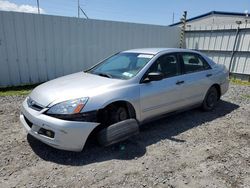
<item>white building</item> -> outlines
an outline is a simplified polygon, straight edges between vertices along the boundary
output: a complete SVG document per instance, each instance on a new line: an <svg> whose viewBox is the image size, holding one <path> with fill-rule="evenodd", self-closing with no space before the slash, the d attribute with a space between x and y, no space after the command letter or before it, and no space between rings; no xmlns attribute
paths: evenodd
<svg viewBox="0 0 250 188"><path fill-rule="evenodd" d="M189 19L187 19L186 24L187 29L192 29L202 27L200 28L209 27L219 27L224 26L229 27L233 26L234 27L238 25L240 25L240 27L250 27L250 14L246 13L225 12L217 11L212 11L205 14L200 15ZM181 25L181 22L177 22L177 23L172 24L169 26L177 26Z"/></svg>

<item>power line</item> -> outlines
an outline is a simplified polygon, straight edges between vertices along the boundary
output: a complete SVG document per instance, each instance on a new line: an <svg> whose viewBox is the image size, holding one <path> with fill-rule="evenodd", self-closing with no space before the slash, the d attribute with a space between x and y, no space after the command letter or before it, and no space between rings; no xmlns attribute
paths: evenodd
<svg viewBox="0 0 250 188"><path fill-rule="evenodd" d="M88 20L89 18L82 8L80 7L79 7L81 11L85 16Z"/></svg>
<svg viewBox="0 0 250 188"><path fill-rule="evenodd" d="M169 24L174 21L180 16L180 13L171 11L163 11L165 12L160 11L152 13L155 16L151 18L151 14L147 13L149 17L147 20L148 21L144 20L145 11L137 11L137 9L125 9L125 7L120 6L118 11L118 9L115 9L111 6L106 6L110 4L111 3L104 1L102 1L96 5L92 4L91 1L83 0L74 0L74 2L67 1L63 1L59 4L52 3L54 2L52 1L48 1L47 3L50 8L48 13L48 14L57 15L71 16L76 15L77 18L79 13L79 18L84 17L89 18L89 17L98 19L106 17L110 19L109 17L117 17L118 14L119 16L119 20L122 21L122 20L127 21L132 21L133 19L131 17L138 20L139 19L144 23L153 23L158 19L164 16L169 18ZM41 12L40 8L41 2L37 0L37 2L39 5L39 11ZM76 5L77 7L77 13L76 10ZM123 14L120 13L123 12Z"/></svg>
<svg viewBox="0 0 250 188"><path fill-rule="evenodd" d="M78 0L78 18L80 18L80 10L82 12L87 19L89 19L89 18L85 12L81 7L80 4L80 0Z"/></svg>
<svg viewBox="0 0 250 188"><path fill-rule="evenodd" d="M40 0L37 0L37 2L38 14L40 14L39 1Z"/></svg>

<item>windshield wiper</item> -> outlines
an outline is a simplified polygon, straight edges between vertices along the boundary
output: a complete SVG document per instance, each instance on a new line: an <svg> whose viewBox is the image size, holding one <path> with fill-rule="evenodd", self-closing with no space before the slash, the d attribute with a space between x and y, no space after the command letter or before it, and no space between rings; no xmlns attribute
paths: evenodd
<svg viewBox="0 0 250 188"><path fill-rule="evenodd" d="M97 75L109 78L111 78L113 77L109 74L105 73L97 73Z"/></svg>

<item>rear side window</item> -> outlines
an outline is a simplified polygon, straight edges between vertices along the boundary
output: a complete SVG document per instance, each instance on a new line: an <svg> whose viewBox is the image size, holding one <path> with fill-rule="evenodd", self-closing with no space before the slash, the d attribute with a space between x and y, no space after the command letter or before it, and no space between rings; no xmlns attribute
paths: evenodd
<svg viewBox="0 0 250 188"><path fill-rule="evenodd" d="M189 73L201 71L205 70L210 69L210 67L209 65L200 55L191 53L184 53L180 55L182 56L181 57L183 61L183 65L184 71L185 73Z"/></svg>

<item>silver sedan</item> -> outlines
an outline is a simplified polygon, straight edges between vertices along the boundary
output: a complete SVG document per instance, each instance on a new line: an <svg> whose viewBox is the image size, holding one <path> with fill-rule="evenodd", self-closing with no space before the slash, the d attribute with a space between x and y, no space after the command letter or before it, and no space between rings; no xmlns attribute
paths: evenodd
<svg viewBox="0 0 250 188"><path fill-rule="evenodd" d="M213 109L222 95L228 90L229 80L229 73L225 66L217 64L206 56L198 52L184 49L153 48L151 49L137 49L120 52L108 58L97 64L88 70L76 73L55 79L42 84L35 88L22 104L21 110L20 121L27 131L36 138L45 143L55 148L74 151L81 151L90 134L94 132L100 144L105 145L109 145L125 139L139 132L138 125L171 112L176 112L195 107L200 107L204 110L209 111Z"/></svg>

